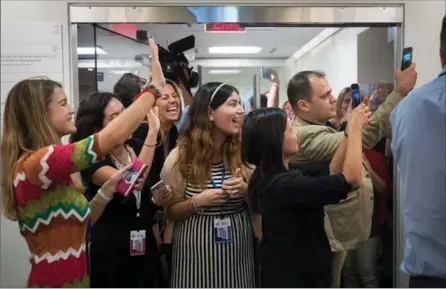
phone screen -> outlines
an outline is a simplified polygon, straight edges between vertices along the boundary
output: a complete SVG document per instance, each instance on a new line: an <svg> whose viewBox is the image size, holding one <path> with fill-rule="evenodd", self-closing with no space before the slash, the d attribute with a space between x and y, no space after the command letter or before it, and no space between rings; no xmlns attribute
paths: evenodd
<svg viewBox="0 0 446 289"><path fill-rule="evenodd" d="M161 198L161 194L166 190L166 186L163 180L160 181L151 187L151 189L152 195L155 200L156 203L159 204Z"/></svg>
<svg viewBox="0 0 446 289"><path fill-rule="evenodd" d="M402 57L401 70L404 70L408 68L411 64L412 63L413 51L411 47L409 47L403 49Z"/></svg>
<svg viewBox="0 0 446 289"><path fill-rule="evenodd" d="M271 80L271 70L268 68L261 68L262 77L265 79Z"/></svg>
<svg viewBox="0 0 446 289"><path fill-rule="evenodd" d="M118 192L126 196L131 192L133 191L133 188L138 180L145 171L147 167L142 161L137 158L136 158L132 160L132 167L129 168L124 174L122 178L118 182L116 186L116 192Z"/></svg>
<svg viewBox="0 0 446 289"><path fill-rule="evenodd" d="M353 109L358 106L361 102L360 88L358 84L353 84L351 85L352 103L352 107Z"/></svg>

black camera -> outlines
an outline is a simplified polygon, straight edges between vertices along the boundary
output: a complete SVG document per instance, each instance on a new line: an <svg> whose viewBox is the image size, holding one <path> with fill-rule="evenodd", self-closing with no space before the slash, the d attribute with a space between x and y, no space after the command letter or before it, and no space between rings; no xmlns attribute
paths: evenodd
<svg viewBox="0 0 446 289"><path fill-rule="evenodd" d="M190 92L191 88L197 87L199 80L199 76L197 72L193 71L193 67L189 67L189 60L185 57L184 52L191 49L195 48L195 36L191 35L184 38L174 42L169 45L166 49L158 44L159 50L159 58L160 62L165 78L169 79L177 83L181 82Z"/></svg>

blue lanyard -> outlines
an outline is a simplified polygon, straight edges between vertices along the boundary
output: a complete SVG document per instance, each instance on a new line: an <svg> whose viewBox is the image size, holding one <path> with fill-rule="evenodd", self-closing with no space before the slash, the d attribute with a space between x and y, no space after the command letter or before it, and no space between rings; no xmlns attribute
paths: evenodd
<svg viewBox="0 0 446 289"><path fill-rule="evenodd" d="M221 188L221 187L225 180L225 169L223 166L222 172L222 176L220 186L217 186L215 182L212 177L211 177L210 181L212 185L213 189Z"/></svg>

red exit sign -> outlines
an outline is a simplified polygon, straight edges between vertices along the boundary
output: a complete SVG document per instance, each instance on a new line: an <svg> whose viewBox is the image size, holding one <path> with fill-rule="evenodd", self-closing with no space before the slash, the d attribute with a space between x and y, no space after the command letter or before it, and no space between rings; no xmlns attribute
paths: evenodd
<svg viewBox="0 0 446 289"><path fill-rule="evenodd" d="M246 27L244 27L237 23L207 23L209 24L205 24L205 32L246 32Z"/></svg>

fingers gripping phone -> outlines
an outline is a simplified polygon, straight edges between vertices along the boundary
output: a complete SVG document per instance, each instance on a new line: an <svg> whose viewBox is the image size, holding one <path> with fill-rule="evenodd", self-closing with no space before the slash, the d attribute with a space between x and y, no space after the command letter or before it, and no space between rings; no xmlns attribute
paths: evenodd
<svg viewBox="0 0 446 289"><path fill-rule="evenodd" d="M267 68L261 68L261 73L263 78L269 80L271 80L271 76L272 72L271 69Z"/></svg>
<svg viewBox="0 0 446 289"><path fill-rule="evenodd" d="M132 161L132 165L125 173L122 178L118 182L116 186L116 192L120 193L126 196L132 192L139 178L144 174L147 169L147 165L146 165L140 160L138 158L134 158Z"/></svg>
<svg viewBox="0 0 446 289"><path fill-rule="evenodd" d="M355 83L353 84L352 84L350 88L351 88L352 102L352 107L353 109L357 107L361 102L361 96L359 84Z"/></svg>
<svg viewBox="0 0 446 289"><path fill-rule="evenodd" d="M406 47L405 49L404 47L402 54L401 71L405 70L406 69L412 64L413 52L413 48L411 47Z"/></svg>

